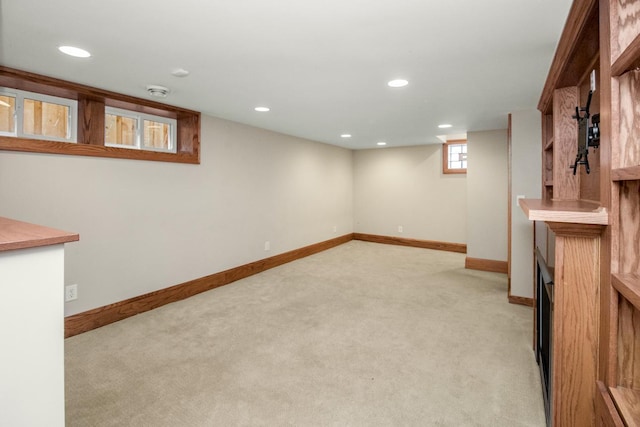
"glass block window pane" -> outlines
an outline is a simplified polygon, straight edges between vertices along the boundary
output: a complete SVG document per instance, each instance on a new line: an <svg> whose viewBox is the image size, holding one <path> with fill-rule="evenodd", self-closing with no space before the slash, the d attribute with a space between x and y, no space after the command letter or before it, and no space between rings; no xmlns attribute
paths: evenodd
<svg viewBox="0 0 640 427"><path fill-rule="evenodd" d="M171 141L170 137L171 133L171 125L167 123L158 122L150 120L143 120L144 132L143 144L144 148L149 148L167 150L171 150Z"/></svg>
<svg viewBox="0 0 640 427"><path fill-rule="evenodd" d="M4 95L0 95L0 132L10 134L14 134L16 129L15 118L15 111L16 99L14 96Z"/></svg>
<svg viewBox="0 0 640 427"><path fill-rule="evenodd" d="M42 136L65 139L70 137L71 132L69 127L70 107L65 105L25 98L23 106L23 128L22 130L24 134Z"/></svg>
<svg viewBox="0 0 640 427"><path fill-rule="evenodd" d="M137 147L137 118L122 116L114 114L105 114L105 140L106 144L111 144L120 146Z"/></svg>

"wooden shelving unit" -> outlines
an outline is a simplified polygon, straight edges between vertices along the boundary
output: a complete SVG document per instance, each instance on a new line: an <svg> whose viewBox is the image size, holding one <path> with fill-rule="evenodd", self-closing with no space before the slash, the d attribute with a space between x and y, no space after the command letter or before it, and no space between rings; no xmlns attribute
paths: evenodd
<svg viewBox="0 0 640 427"><path fill-rule="evenodd" d="M544 221L556 234L556 252L555 294L556 301L568 292L571 296L553 317L553 383L550 423L555 426L640 426L640 15L637 11L640 0L574 0L538 106L542 114L542 200L522 200L521 207L530 219ZM597 83L591 106L591 114L600 113L600 148L589 150L590 175L581 167L575 175L569 167L574 161L577 149L577 125L573 117L576 106L583 106L591 86L589 77L594 74ZM583 252L579 263L575 259L579 246ZM569 325L568 318L580 320ZM575 333L566 327L582 330Z"/></svg>
<svg viewBox="0 0 640 427"><path fill-rule="evenodd" d="M611 162L611 173L609 185L612 203L617 209L612 212L611 239L611 278L603 287L603 291L608 297L608 306L604 307L603 314L607 316L602 323L608 327L603 330L600 343L609 345L602 377L612 398L618 415L626 426L640 426L640 253L638 244L640 237L640 73L640 17L634 11L637 7L637 2L618 0L607 0L609 18L602 21L610 25L607 32L610 37L602 37L601 44L610 51L611 67L608 74L611 91L610 98L611 124L610 128Z"/></svg>
<svg viewBox="0 0 640 427"><path fill-rule="evenodd" d="M640 391L621 387L616 387L609 390L622 419L623 419L628 427L633 427L640 426Z"/></svg>

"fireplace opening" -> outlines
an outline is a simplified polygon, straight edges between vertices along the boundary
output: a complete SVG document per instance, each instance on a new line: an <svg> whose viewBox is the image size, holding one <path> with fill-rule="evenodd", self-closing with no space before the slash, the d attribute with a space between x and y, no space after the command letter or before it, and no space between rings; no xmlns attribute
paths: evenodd
<svg viewBox="0 0 640 427"><path fill-rule="evenodd" d="M547 425L550 425L550 412L551 398L553 391L551 387L552 369L552 342L553 302L553 278L552 269L547 266L546 262L539 249L536 248L536 350L536 360L539 366L541 378L543 395Z"/></svg>

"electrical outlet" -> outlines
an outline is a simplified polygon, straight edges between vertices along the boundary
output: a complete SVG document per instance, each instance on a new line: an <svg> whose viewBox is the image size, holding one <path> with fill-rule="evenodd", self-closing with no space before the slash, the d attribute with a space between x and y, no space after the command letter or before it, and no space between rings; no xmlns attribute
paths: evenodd
<svg viewBox="0 0 640 427"><path fill-rule="evenodd" d="M398 231L399 233L403 233L403 226L399 225L401 226L398 226Z"/></svg>
<svg viewBox="0 0 640 427"><path fill-rule="evenodd" d="M77 284L73 284L71 285L65 286L65 302L74 301L72 300L77 300L78 296L78 286Z"/></svg>
<svg viewBox="0 0 640 427"><path fill-rule="evenodd" d="M335 224L333 227L333 233L336 233L337 231L337 227Z"/></svg>
<svg viewBox="0 0 640 427"><path fill-rule="evenodd" d="M269 241L265 241L264 245L264 249L265 251L269 251L270 249L270 243Z"/></svg>

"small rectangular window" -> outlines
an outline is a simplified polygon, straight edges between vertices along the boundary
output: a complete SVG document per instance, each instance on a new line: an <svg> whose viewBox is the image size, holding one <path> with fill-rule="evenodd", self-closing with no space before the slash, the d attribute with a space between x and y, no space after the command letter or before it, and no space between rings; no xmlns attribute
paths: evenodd
<svg viewBox="0 0 640 427"><path fill-rule="evenodd" d="M175 153L177 150L177 120L141 113L109 107L107 106L105 118L105 145L115 147L128 148Z"/></svg>
<svg viewBox="0 0 640 427"><path fill-rule="evenodd" d="M443 174L465 174L467 170L467 144L466 140L456 140L454 141L449 141L443 145Z"/></svg>
<svg viewBox="0 0 640 427"><path fill-rule="evenodd" d="M145 148L153 149L170 150L171 136L170 138L171 129L171 125L167 123L163 123L150 120L144 120L144 139L143 143Z"/></svg>
<svg viewBox="0 0 640 427"><path fill-rule="evenodd" d="M0 135L15 136L16 130L16 97L8 94L0 93Z"/></svg>
<svg viewBox="0 0 640 427"><path fill-rule="evenodd" d="M70 110L69 106L32 99L25 98L23 106L23 134L40 137L44 136L62 139L68 139L70 132L69 124Z"/></svg>
<svg viewBox="0 0 640 427"><path fill-rule="evenodd" d="M13 89L0 88L0 135L68 142L76 142L77 101L70 99L56 97Z"/></svg>
<svg viewBox="0 0 640 427"><path fill-rule="evenodd" d="M117 114L105 114L105 144L113 146L122 146L132 148L137 148L137 119L134 117L129 117Z"/></svg>

